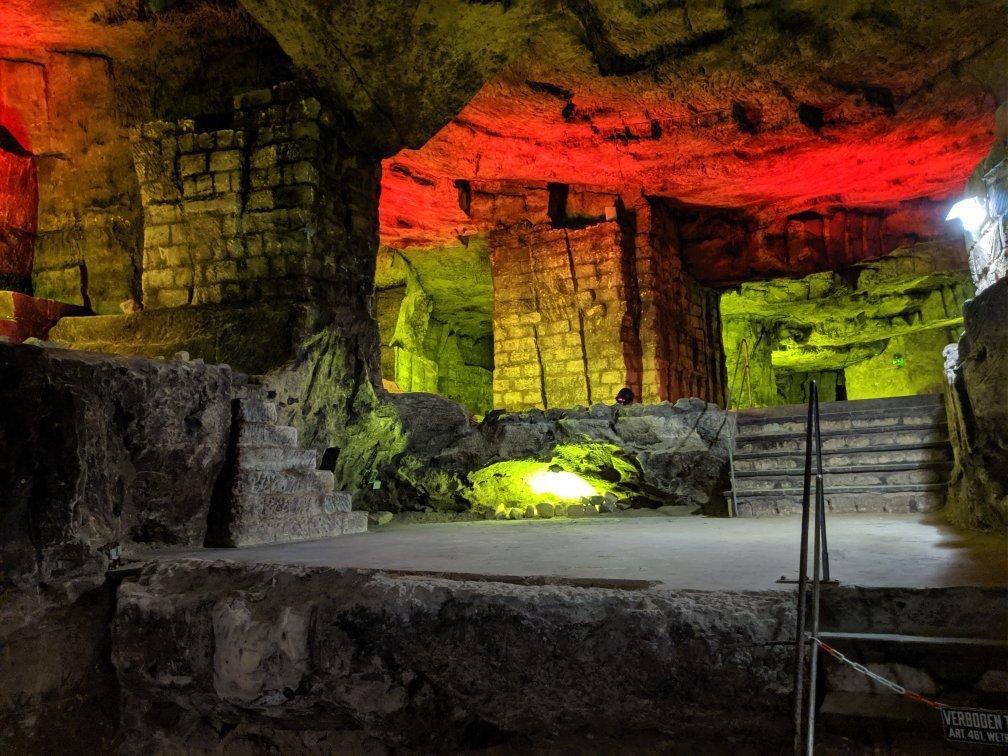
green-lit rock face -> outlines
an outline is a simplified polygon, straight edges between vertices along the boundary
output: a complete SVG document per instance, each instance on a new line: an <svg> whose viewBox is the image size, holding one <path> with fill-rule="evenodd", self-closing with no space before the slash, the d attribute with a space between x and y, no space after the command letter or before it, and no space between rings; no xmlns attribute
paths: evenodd
<svg viewBox="0 0 1008 756"><path fill-rule="evenodd" d="M973 293L972 285L960 250L930 243L902 250L844 273L818 273L799 280L784 279L749 283L721 297L723 335L733 407L746 407L798 402L805 400L804 385L814 377L825 399L859 399L941 392L943 383L941 348L956 340L962 325L962 303Z"/></svg>
<svg viewBox="0 0 1008 756"><path fill-rule="evenodd" d="M459 402L473 414L482 415L492 408L493 341L491 320L492 288L486 240L479 236L463 246L434 249L414 249L402 252L385 248L379 250L376 280L375 311L381 334L382 351L381 374L390 390L436 393Z"/></svg>

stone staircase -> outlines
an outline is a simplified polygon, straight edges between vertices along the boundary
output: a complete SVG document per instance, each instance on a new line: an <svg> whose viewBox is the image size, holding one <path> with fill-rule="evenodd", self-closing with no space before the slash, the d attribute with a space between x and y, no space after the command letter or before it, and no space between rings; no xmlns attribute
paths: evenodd
<svg viewBox="0 0 1008 756"><path fill-rule="evenodd" d="M297 428L277 424L277 406L267 399L263 387L253 384L238 386L238 395L234 402L232 460L210 524L208 546L244 546L326 538L367 531L367 512L351 511L352 501L349 492L336 492L333 472L317 469L316 451L299 448Z"/></svg>
<svg viewBox="0 0 1008 756"><path fill-rule="evenodd" d="M920 396L824 403L820 405L825 493L829 512L910 512L934 510L944 504L952 458L942 395ZM801 512L807 408L804 404L738 411L734 458L734 498L739 516L754 516L797 514Z"/></svg>

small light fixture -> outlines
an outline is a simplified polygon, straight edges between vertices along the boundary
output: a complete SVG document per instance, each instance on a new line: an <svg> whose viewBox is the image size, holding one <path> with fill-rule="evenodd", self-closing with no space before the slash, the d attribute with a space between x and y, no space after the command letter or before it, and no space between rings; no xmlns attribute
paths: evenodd
<svg viewBox="0 0 1008 756"><path fill-rule="evenodd" d="M976 197L969 197L955 203L944 220L949 221L959 219L964 230L976 237L988 216L983 203Z"/></svg>
<svg viewBox="0 0 1008 756"><path fill-rule="evenodd" d="M527 484L532 491L537 494L551 494L561 499L574 500L597 495L598 493L595 487L582 477L574 473L566 471L557 472L544 470L535 473L528 477Z"/></svg>

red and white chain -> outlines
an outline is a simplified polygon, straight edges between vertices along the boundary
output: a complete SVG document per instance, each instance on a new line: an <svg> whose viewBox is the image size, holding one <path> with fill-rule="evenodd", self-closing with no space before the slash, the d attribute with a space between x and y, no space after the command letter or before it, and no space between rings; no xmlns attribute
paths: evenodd
<svg viewBox="0 0 1008 756"><path fill-rule="evenodd" d="M885 687L903 696L936 709L946 708L948 705L927 698L877 674L863 665L852 660L839 651L828 644L817 638L813 638L814 642L826 653L843 663L848 665Z"/></svg>

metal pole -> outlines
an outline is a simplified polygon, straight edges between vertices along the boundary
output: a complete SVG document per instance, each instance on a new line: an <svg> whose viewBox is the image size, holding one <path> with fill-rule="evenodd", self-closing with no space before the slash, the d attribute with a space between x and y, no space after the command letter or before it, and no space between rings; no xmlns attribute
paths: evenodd
<svg viewBox="0 0 1008 756"><path fill-rule="evenodd" d="M813 587L812 610L812 627L810 637L810 665L807 716L806 745L805 752L806 756L813 756L815 736L816 695L818 656L818 646L816 642L819 628L821 545L819 524L824 503L823 480L821 464L816 476L816 515L817 523L814 529L813 548ZM818 398L817 389L814 382L811 387L812 401L815 407L815 423L818 431Z"/></svg>
<svg viewBox="0 0 1008 756"><path fill-rule="evenodd" d="M806 431L806 453L804 477L802 508L801 539L798 579L797 623L795 641L794 704L794 753L798 756L802 753L802 722L804 698L803 694L805 651L806 602L808 585L807 569L808 553L808 533L810 517L810 505L812 462L813 416L812 397L810 393Z"/></svg>
<svg viewBox="0 0 1008 756"><path fill-rule="evenodd" d="M817 506L816 527L820 529L821 546L823 571L823 581L830 582L830 572L826 531L823 480L822 446L821 437L821 426L817 385L813 381L813 389L815 393L815 417L814 415L817 466L817 484L819 488L817 495ZM823 497L822 506L818 505L819 496Z"/></svg>

